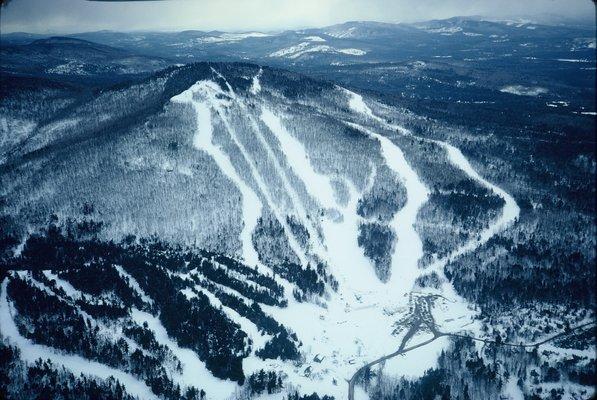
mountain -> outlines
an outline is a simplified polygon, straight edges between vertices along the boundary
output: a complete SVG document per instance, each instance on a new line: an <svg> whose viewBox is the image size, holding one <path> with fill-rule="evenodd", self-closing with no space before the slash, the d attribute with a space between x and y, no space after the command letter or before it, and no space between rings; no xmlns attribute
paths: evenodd
<svg viewBox="0 0 597 400"><path fill-rule="evenodd" d="M41 75L94 76L124 74L135 74L151 72L162 69L172 63L164 59L141 56L129 51L70 37L50 37L35 40L26 44L10 44L2 46L0 52L0 67L4 73L34 74Z"/></svg>
<svg viewBox="0 0 597 400"><path fill-rule="evenodd" d="M522 378L522 386L508 379L518 350L499 347L500 342L532 342L558 332L563 325L582 331L589 317L585 304L591 303L591 241L587 236L573 249L564 244L553 265L558 265L560 292L550 292L551 282L537 283L549 270L530 269L533 251L543 252L547 236L552 250L560 242L546 230L538 237L524 237L530 226L554 220L556 214L531 206L537 187L524 189L512 158L499 170L489 148L502 145L498 137L470 148L470 138L454 135L448 141L464 144L476 158L474 165L455 145L423 132L440 128L435 123L335 85L280 70L248 64L202 63L167 69L143 81L108 90L66 111L50 123L41 125L7 156L1 166L4 275L0 303L5 354L20 368L37 368L57 375L61 381L83 383L57 372L64 366L73 373L98 377L103 393L125 392L140 398L226 398L239 390L247 396L296 389L299 393L342 398L366 384L359 366L388 354L417 334L432 339L457 335L483 337L508 362L499 366L462 339L435 363L434 359L416 360L418 352L386 363L384 380L404 374L430 380L430 367L442 382L458 392L479 385L486 373L500 376L485 383L484 393L500 394L508 384L532 394L555 378ZM525 320L507 313L510 293L516 293L518 307L533 316L563 306L568 311L550 317L538 332L531 317ZM571 368L583 375L595 364L578 335L579 344L561 343L580 350ZM524 365L529 370L559 363L566 354L557 352L525 358ZM500 267L477 266L479 255L494 257ZM479 363L477 372L454 381L471 362ZM578 259L568 266L558 262L571 250ZM569 393L589 393L583 385L566 387ZM552 306L562 295L577 305ZM498 321L484 320L500 304ZM515 289L526 282L533 282L533 291ZM464 352L467 356L459 361L449 358ZM589 218L577 208L576 218ZM52 363L34 364L39 357ZM573 222L559 216L559 224ZM104 380L113 375L119 383Z"/></svg>
<svg viewBox="0 0 597 400"><path fill-rule="evenodd" d="M122 33L105 31L14 44L3 37L0 116L0 398L223 399L279 398L292 400L383 399L591 398L595 392L595 133L594 37L579 28L455 18L410 25L354 22L319 29L276 33L243 32ZM80 70L47 71L72 60L86 65ZM235 61L247 57L262 64ZM202 58L229 61L193 62Z"/></svg>
<svg viewBox="0 0 597 400"><path fill-rule="evenodd" d="M378 62L400 62L447 55L460 60L473 57L480 53L484 58L489 54L499 55L517 50L516 57L533 56L541 58L570 58L570 49L594 48L594 31L590 28L570 24L544 25L527 21L491 21L478 17L455 17L444 20L437 20L411 24L396 24L367 21L353 21L321 28L275 32L242 32L198 31L123 33L107 31L82 33L68 36L155 56L171 58L183 63L195 61L251 61L277 65L295 64L309 66L325 64L341 65ZM22 44L23 36L14 35L3 35L3 40L8 44L17 40ZM589 50L582 57L591 55Z"/></svg>

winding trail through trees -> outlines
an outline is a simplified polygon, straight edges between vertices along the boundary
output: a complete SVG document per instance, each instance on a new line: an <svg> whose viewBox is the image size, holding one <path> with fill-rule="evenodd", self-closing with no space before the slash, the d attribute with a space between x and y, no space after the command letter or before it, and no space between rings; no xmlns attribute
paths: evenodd
<svg viewBox="0 0 597 400"><path fill-rule="evenodd" d="M351 91L345 90L349 97L349 108L380 124L386 128L404 135L413 137L426 142L432 142L443 148L446 152L449 162L462 171L471 179L493 192L505 202L501 215L495 220L474 239L467 242L444 257L436 260L425 269L429 272L435 272L443 276L443 269L448 263L465 254L475 250L484 244L491 238L505 229L518 219L520 212L520 208L512 196L504 190L483 178L471 165L469 161L458 148L445 142L416 136L406 129L390 123L373 113L361 96ZM524 348L535 347L570 334L575 331L596 323L594 321L585 323L532 344L522 344L504 343L488 339L484 339L457 333L447 333L439 331L431 312L433 300L437 295L423 295L415 297L411 313L395 324L399 326L393 333L407 328L407 330L397 350L370 362L364 365L356 371L348 381L348 400L354 400L355 386L363 372L380 363L426 345L441 337L448 336L459 338L466 338L488 344ZM411 339L419 332L431 333L432 337L420 343L407 347ZM347 124L362 130L364 128L352 123Z"/></svg>

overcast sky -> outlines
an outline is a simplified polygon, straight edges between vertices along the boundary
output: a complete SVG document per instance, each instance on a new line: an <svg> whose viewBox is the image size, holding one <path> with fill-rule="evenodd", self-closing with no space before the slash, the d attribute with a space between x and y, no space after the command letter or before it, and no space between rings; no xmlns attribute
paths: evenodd
<svg viewBox="0 0 597 400"><path fill-rule="evenodd" d="M78 0L12 0L1 11L0 21L2 33L18 31L42 33L70 33L105 29L125 31L138 30L183 30L187 29L240 31L245 30L276 30L323 26L350 20L371 20L391 22L406 22L450 17L460 15L480 15L498 18L534 17L539 18L545 14L576 18L583 17L594 18L594 6L592 0L362 0L181 0L109 2Z"/></svg>

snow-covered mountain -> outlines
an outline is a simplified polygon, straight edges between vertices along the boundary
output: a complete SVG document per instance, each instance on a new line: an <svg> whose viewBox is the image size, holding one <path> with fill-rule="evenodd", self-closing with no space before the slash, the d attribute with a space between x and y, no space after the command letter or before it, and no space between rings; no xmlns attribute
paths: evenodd
<svg viewBox="0 0 597 400"><path fill-rule="evenodd" d="M589 39L595 35L590 27L571 25L550 26L528 21L490 21L482 18L457 17L444 20L436 20L410 24L397 24L368 21L353 21L327 27L277 32L206 32L200 31L127 33L104 31L77 34L68 36L122 49L135 53L170 59L174 62L185 63L196 61L250 61L279 65L300 65L307 66L337 64L341 65L378 62L394 62L419 59L424 57L449 55L456 59L470 58L472 52L481 54L488 53L495 54L510 53L513 47L518 50L520 56L537 55L556 58L555 54L564 54L579 40ZM34 37L22 34L3 35L3 41L7 44L21 45L32 42ZM530 44L541 44L538 49L524 48Z"/></svg>
<svg viewBox="0 0 597 400"><path fill-rule="evenodd" d="M66 37L1 47L11 58L1 64L9 79L0 79L6 94L0 101L0 393L7 398L47 397L141 399L385 399L590 398L594 393L591 378L595 368L593 271L595 242L592 201L595 158L587 149L591 120L581 77L544 84L554 76L542 71L534 82L516 84L497 62L472 69L462 60L449 62L411 60L403 63L376 63L399 37L406 46L423 39L432 50L461 39L479 42L474 54L482 54L486 41L503 40L516 29L538 33L534 43L549 39L541 29L464 18L411 25L352 22L322 29L267 34L208 32L121 34L106 32L77 35L104 45ZM316 71L325 81L281 69L238 62L180 63L176 55L152 52L159 47L200 57L242 58L243 50L264 61ZM39 62L26 71L23 57L31 52ZM118 77L107 83L98 78L108 70ZM361 59L363 65L331 65ZM483 76L482 68L491 68L495 76ZM569 93L580 93L574 100L563 99ZM150 56L135 55L142 46Z"/></svg>

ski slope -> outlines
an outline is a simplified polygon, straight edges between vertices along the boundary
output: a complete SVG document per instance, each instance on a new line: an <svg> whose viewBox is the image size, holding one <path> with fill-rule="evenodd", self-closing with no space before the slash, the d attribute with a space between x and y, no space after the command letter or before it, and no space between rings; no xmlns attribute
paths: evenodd
<svg viewBox="0 0 597 400"><path fill-rule="evenodd" d="M295 332L304 344L302 350L307 356L301 371L291 364L278 361L262 361L249 356L246 367L253 371L259 365L282 369L302 392L327 393L343 399L346 395L346 388L338 383L350 378L359 366L374 358L383 356L399 341L391 334L394 323L408 306L408 294L415 289L415 279L424 272L418 269L418 261L423 253L421 240L414 228L418 211L427 200L429 192L414 169L408 163L401 149L388 138L375 131L374 126L389 128L383 119L375 115L360 96L350 92L349 105L351 111L375 124L352 126L379 143L380 153L387 166L398 176L406 188L407 198L405 206L395 214L390 224L398 236L392 255L392 275L387 283L380 282L375 275L371 263L364 255L357 242L360 219L357 213L358 198L362 195L349 180L344 180L349 192L349 200L343 207L337 204L329 177L316 172L304 145L285 128L283 112L264 103L256 96L264 90L257 75L252 79L250 92L252 101L261 111L256 121L244 96L236 94L225 80L226 91L213 81L198 83L204 86L200 98L223 121L227 131L250 167L259 190L280 221L284 225L283 211L277 208L259 171L226 117L235 105L248 117L250 127L265 156L272 161L285 189L289 193L293 207L310 233L310 247L327 260L331 271L339 283L339 289L325 301L326 309L312 303L298 303L289 295L287 308L264 306L264 311ZM292 186L282 161L286 163L307 189L310 196L323 207L335 208L340 216L334 219L322 218L320 222L322 235L321 242L301 200ZM450 285L444 285L443 293L453 301L449 306L443 304L438 321L452 320L450 329L458 330L471 324L474 316L463 301L454 293ZM445 145L450 161L469 175L475 171L459 157L455 149ZM279 160L270 143L264 138L260 121L275 137L285 160ZM418 376L435 364L440 344L418 369L412 371L411 377ZM308 250L293 242L290 230L286 228L294 252L306 254ZM512 217L505 212L505 219L492 224L495 233ZM389 364L390 373L405 374L403 367ZM409 133L401 127L391 127L403 134ZM204 124L213 123L204 112ZM308 377L303 373L306 368L309 372ZM320 361L312 361L315 355Z"/></svg>
<svg viewBox="0 0 597 400"><path fill-rule="evenodd" d="M131 375L119 370L97 362L86 359L80 356L60 353L52 348L34 343L20 334L12 316L13 310L8 300L7 293L8 277L2 281L0 296L0 332L11 344L16 346L20 351L20 357L25 361L29 363L33 363L40 358L44 360L49 359L56 365L70 371L76 375L81 374L106 379L113 377L122 383L126 388L128 393L143 399L154 400L158 400L148 386Z"/></svg>
<svg viewBox="0 0 597 400"><path fill-rule="evenodd" d="M149 329L153 332L158 343L169 348L180 361L182 365L182 374L173 374L173 377L183 388L187 386L194 386L203 389L207 394L207 398L211 400L228 398L235 390L237 386L235 382L220 379L213 376L210 371L206 368L205 363L199 359L198 355L191 349L180 347L174 340L169 337L165 328L159 319L148 313L132 308L131 311L131 319L141 326L146 322Z"/></svg>
<svg viewBox="0 0 597 400"><path fill-rule="evenodd" d="M337 207L333 188L328 177L315 171L303 144L287 131L278 115L265 106L262 106L261 115L261 120L274 135L278 141L282 151L292 169L305 184L309 184L306 188L310 195L318 201L324 208L333 208Z"/></svg>
<svg viewBox="0 0 597 400"><path fill-rule="evenodd" d="M346 91L350 95L349 104L350 108L384 125L393 131L397 131L403 134L415 137L420 140L436 143L445 150L449 160L454 166L462 171L470 178L488 189L503 199L505 204L499 217L492 222L489 227L484 230L475 238L467 242L453 251L448 255L434 262L426 268L426 272L435 272L442 276L444 266L449 262L467 253L475 250L484 244L491 238L513 224L519 216L520 209L514 198L503 189L491 183L485 179L473 168L468 160L459 149L452 145L442 141L424 138L415 136L402 127L395 125L389 124L381 118L375 115L363 100L362 96L352 92Z"/></svg>
<svg viewBox="0 0 597 400"><path fill-rule="evenodd" d="M241 191L242 199L243 229L240 238L242 245L242 256L245 262L254 265L258 263L258 256L252 242L252 234L262 213L262 204L255 192L240 177L227 154L218 146L213 144L213 128L210 104L206 101L195 100L193 96L203 93L208 93L213 87L213 83L207 82L199 82L186 91L170 99L175 102L191 104L195 111L196 115L197 130L193 139L194 147L204 151L211 156L225 176Z"/></svg>
<svg viewBox="0 0 597 400"><path fill-rule="evenodd" d="M486 243L489 239L498 234L511 225L518 219L520 212L520 208L512 196L502 189L486 180L475 171L468 160L459 149L447 143L439 141L434 141L446 150L450 162L462 170L466 175L491 191L503 199L505 204L499 217L495 220L475 238L469 241L446 256L434 262L425 269L443 274L443 269L446 264L463 255L473 251Z"/></svg>

